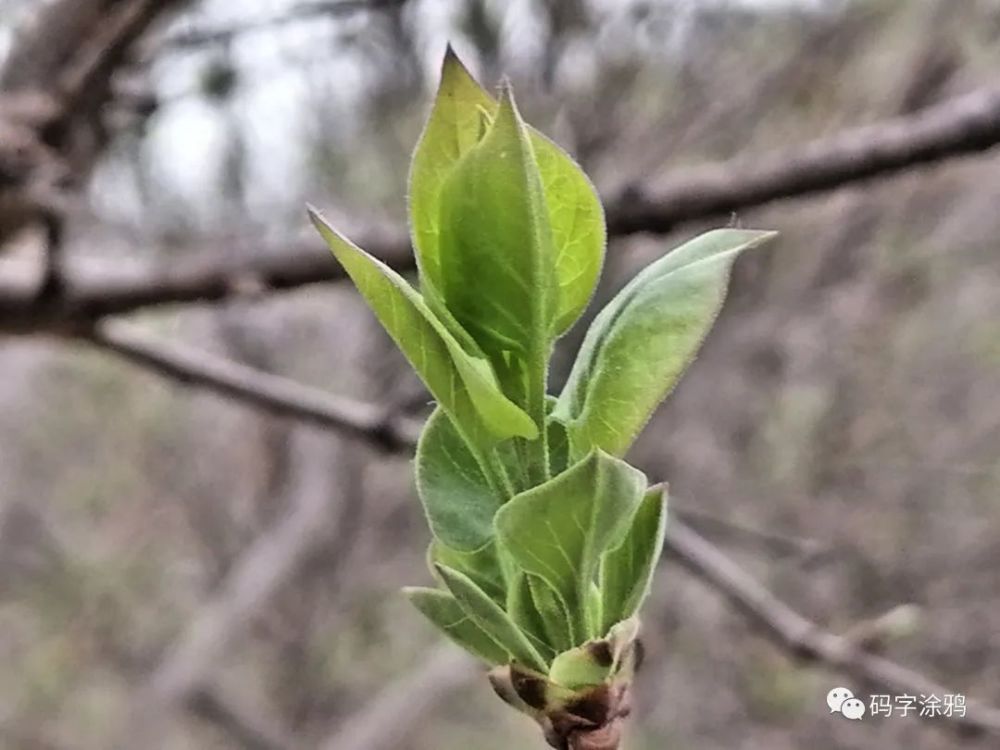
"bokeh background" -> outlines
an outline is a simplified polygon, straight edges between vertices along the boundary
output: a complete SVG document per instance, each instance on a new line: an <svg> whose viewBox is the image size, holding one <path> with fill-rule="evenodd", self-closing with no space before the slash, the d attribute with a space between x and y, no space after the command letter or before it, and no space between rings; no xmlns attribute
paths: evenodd
<svg viewBox="0 0 1000 750"><path fill-rule="evenodd" d="M135 366L100 345L50 330L0 337L0 748L15 750L181 749L486 750L542 746L536 729L497 701L488 687L396 593L402 585L429 582L422 559L429 538L412 485L409 453L257 408ZM309 256L327 262L306 221L303 205L312 201L349 234L394 248L405 230L405 175L448 39L485 84L510 76L526 117L571 150L605 196L628 196L701 164L777 153L853 126L914 114L1000 78L1000 4L994 0L743 2L660 0L191 1L165 10L116 64L107 93L65 152L73 175L61 206L66 277L94 280L177 274L213 263ZM655 480L670 480L674 506L701 533L807 618L987 704L1000 704L1000 157L986 152L675 228L611 241L598 303L671 246L710 226L732 224L781 230L780 241L739 261L729 302L701 355L630 455ZM645 610L646 661L628 749L997 748L997 736L958 736L941 718L846 721L826 709L826 691L842 684L861 694L886 691L775 645L714 589L667 557ZM418 421L428 413L427 395L348 284L333 281L275 290L250 278L207 301L152 306L129 317L130 330L278 375ZM27 68L18 47L57 0L1 0L0 45L8 91ZM38 279L46 233L31 222L0 237L0 289ZM565 375L585 322L562 341L553 384ZM107 20L88 33L107 31L122 0L101 0Z"/></svg>

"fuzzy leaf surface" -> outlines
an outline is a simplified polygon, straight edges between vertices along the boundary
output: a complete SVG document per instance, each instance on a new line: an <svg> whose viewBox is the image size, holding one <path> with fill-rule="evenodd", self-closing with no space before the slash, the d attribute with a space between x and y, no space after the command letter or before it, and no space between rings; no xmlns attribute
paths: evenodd
<svg viewBox="0 0 1000 750"><path fill-rule="evenodd" d="M503 98L491 127L484 138L460 160L442 185L440 203L439 257L441 268L440 290L446 307L499 367L507 362L508 353L520 361L525 382L539 382L547 363L555 298L555 254L538 170L528 134L508 90ZM534 396L544 403L544 394Z"/></svg>
<svg viewBox="0 0 1000 750"><path fill-rule="evenodd" d="M533 669L545 670L548 665L528 638L511 619L505 611L485 593L467 576L443 565L438 565L438 572L448 588L461 607L472 619L475 623L510 654L514 660Z"/></svg>
<svg viewBox="0 0 1000 750"><path fill-rule="evenodd" d="M482 124L484 113L492 117L496 110L497 102L478 85L449 46L442 68L440 84L429 118L414 153L409 174L409 209L411 234L423 278L438 289L441 285L441 267L439 253L440 212L440 194L442 186L457 162L480 141L483 131Z"/></svg>
<svg viewBox="0 0 1000 750"><path fill-rule="evenodd" d="M506 584L496 545L491 543L479 549L470 552L458 550L445 545L439 540L434 540L429 547L427 557L432 574L444 583L438 572L438 566L442 565L461 572L467 576L492 599L502 605L506 600Z"/></svg>
<svg viewBox="0 0 1000 750"><path fill-rule="evenodd" d="M410 587L403 590L405 595L424 616L450 639L471 654L491 665L506 665L510 659L509 654L500 646L465 612L451 593L435 589L416 587Z"/></svg>
<svg viewBox="0 0 1000 750"><path fill-rule="evenodd" d="M484 445L512 436L534 438L538 431L534 421L500 391L488 362L469 355L430 310L422 298L400 275L341 236L316 211L309 211L313 222L337 259L344 268L383 326L396 343L436 399L473 444Z"/></svg>
<svg viewBox="0 0 1000 750"><path fill-rule="evenodd" d="M562 596L543 578L536 575L526 574L532 599L544 625L545 632L549 643L557 653L573 646L575 642L574 627L570 611Z"/></svg>
<svg viewBox="0 0 1000 750"><path fill-rule="evenodd" d="M492 521L503 500L490 483L476 459L445 412L439 407L432 414L425 425L416 450L415 465L417 490L434 536L445 545L456 550L470 552L479 549L490 542L494 535Z"/></svg>
<svg viewBox="0 0 1000 750"><path fill-rule="evenodd" d="M442 186L458 161L477 145L484 135L484 128L497 115L498 103L472 77L449 48L443 65L439 89L427 124L415 151L409 177L409 201L411 233L425 283L438 288L442 285L440 253L440 207ZM534 129L528 128L529 136L540 175L555 255L555 267L558 289L552 332L558 337L578 319L592 296L602 267L606 242L605 218L600 200L591 182L573 160L555 143Z"/></svg>
<svg viewBox="0 0 1000 750"><path fill-rule="evenodd" d="M638 611L649 591L654 573L662 552L667 515L667 491L664 486L650 488L643 498L623 542L603 555L600 570L601 611L602 621L600 631L605 634L616 624L631 617Z"/></svg>
<svg viewBox="0 0 1000 750"><path fill-rule="evenodd" d="M495 519L498 538L504 551L511 556L521 569L544 580L565 603L571 619L575 642L581 642L590 636L588 604L602 554L622 542L645 490L647 481L642 473L620 460L596 450L565 472L545 483L516 496L500 509Z"/></svg>
<svg viewBox="0 0 1000 750"><path fill-rule="evenodd" d="M617 456L624 455L659 403L669 393L693 358L715 319L725 297L731 266L740 252L769 240L775 233L734 229L711 230L683 245L643 270L600 312L589 329L553 416L566 422L575 455L582 455L595 447Z"/></svg>
<svg viewBox="0 0 1000 750"><path fill-rule="evenodd" d="M533 599L530 582L528 574L521 572L514 579L507 594L506 609L510 616L518 626L529 638L548 663L555 656L556 650L551 643L546 631L546 624Z"/></svg>
<svg viewBox="0 0 1000 750"><path fill-rule="evenodd" d="M589 642L583 645L563 652L555 657L549 670L549 678L552 682L575 691L584 687L601 685L607 681L612 673L614 665L614 656L611 646L607 641L600 640Z"/></svg>

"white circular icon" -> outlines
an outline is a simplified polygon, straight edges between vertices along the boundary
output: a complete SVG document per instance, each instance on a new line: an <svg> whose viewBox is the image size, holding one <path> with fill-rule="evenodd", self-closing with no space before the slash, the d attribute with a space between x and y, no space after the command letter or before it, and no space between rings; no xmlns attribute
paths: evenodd
<svg viewBox="0 0 1000 750"><path fill-rule="evenodd" d="M865 705L862 701L856 698L849 698L842 703L840 713L846 718L850 720L862 720L866 709Z"/></svg>
<svg viewBox="0 0 1000 750"><path fill-rule="evenodd" d="M837 713L841 711L842 706L845 701L854 697L852 691L843 687L837 687L828 692L827 701L831 713Z"/></svg>
<svg viewBox="0 0 1000 750"><path fill-rule="evenodd" d="M866 708L864 702L854 697L852 691L844 687L836 687L827 693L827 702L831 713L839 713L846 718L850 720L861 720L865 714Z"/></svg>

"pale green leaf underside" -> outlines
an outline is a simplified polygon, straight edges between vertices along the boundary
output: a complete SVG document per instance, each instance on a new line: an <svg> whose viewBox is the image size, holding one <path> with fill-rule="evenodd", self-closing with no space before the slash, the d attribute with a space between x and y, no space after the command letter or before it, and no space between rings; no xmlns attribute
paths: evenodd
<svg viewBox="0 0 1000 750"><path fill-rule="evenodd" d="M742 250L761 244L775 233L733 229L709 231L676 249L638 274L596 317L587 334L553 416L566 422L575 456L597 447L613 455L623 456L662 399L670 392L694 355L711 326L723 302L733 261Z"/></svg>
<svg viewBox="0 0 1000 750"><path fill-rule="evenodd" d="M491 118L496 115L498 104L471 76L449 49L442 70L441 84L427 125L414 153L409 179L409 202L411 233L425 281L438 288L442 281L439 248L441 187L454 166L481 139L483 112ZM559 336L575 322L590 300L602 267L606 238L603 208L595 189L585 174L561 148L536 130L529 128L530 139L540 174L556 257L555 262L558 291L552 334Z"/></svg>
<svg viewBox="0 0 1000 750"><path fill-rule="evenodd" d="M653 576L662 551L667 514L667 489L663 486L655 486L645 494L624 540L619 546L606 552L602 558L599 578L602 597L602 622L600 631L605 634L617 623L631 617L638 611L649 591Z"/></svg>
<svg viewBox="0 0 1000 750"><path fill-rule="evenodd" d="M472 619L475 623L510 654L514 660L533 669L546 670L546 662L528 638L510 618L504 610L486 594L467 576L440 564L437 571L461 607Z"/></svg>
<svg viewBox="0 0 1000 750"><path fill-rule="evenodd" d="M538 428L527 414L503 395L492 376L488 362L469 356L430 310L421 297L400 275L341 236L317 212L310 210L310 216L334 255L344 268L383 326L399 347L437 400L473 444L483 446L511 436L535 438Z"/></svg>
<svg viewBox="0 0 1000 750"><path fill-rule="evenodd" d="M416 450L415 467L417 489L434 536L449 547L463 551L477 550L487 544L493 537L493 518L503 500L491 486L475 457L469 449L445 412L438 407L426 423Z"/></svg>
<svg viewBox="0 0 1000 750"><path fill-rule="evenodd" d="M459 646L480 659L492 665L505 665L511 660L509 654L490 637L462 608L453 595L446 591L417 587L404 588L403 592L419 611L434 625Z"/></svg>
<svg viewBox="0 0 1000 750"><path fill-rule="evenodd" d="M645 475L624 462L600 452L594 452L564 473L541 485L516 496L500 509L495 518L497 535L504 551L510 555L521 569L545 580L566 604L574 629L574 639L576 643L590 636L588 602L601 557L606 550L619 544L626 533L646 486Z"/></svg>

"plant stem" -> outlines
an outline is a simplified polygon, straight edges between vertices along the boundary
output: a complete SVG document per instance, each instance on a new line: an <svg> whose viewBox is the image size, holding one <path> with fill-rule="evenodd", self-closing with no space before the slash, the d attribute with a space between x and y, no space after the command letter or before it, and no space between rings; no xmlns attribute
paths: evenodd
<svg viewBox="0 0 1000 750"><path fill-rule="evenodd" d="M587 732L577 731L570 734L568 746L569 750L619 750L621 742L622 718L617 718L609 723L592 731Z"/></svg>
<svg viewBox="0 0 1000 750"><path fill-rule="evenodd" d="M539 437L534 440L515 438L516 450L528 485L519 489L540 485L550 478L546 424L547 364L550 346L540 339L527 359L513 359L509 361L503 358L494 359L494 366L506 395L523 408L538 427Z"/></svg>
<svg viewBox="0 0 1000 750"><path fill-rule="evenodd" d="M532 453L529 459L530 477L533 485L543 484L550 476L546 422L546 397L549 348L547 344L540 342L532 358L534 366L530 369L527 387L527 411L538 427L539 433L538 439L527 444Z"/></svg>

